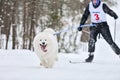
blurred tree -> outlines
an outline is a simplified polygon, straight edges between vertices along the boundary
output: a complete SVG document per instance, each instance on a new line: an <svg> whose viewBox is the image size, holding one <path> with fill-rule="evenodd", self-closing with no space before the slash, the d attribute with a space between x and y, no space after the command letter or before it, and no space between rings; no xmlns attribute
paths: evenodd
<svg viewBox="0 0 120 80"><path fill-rule="evenodd" d="M12 42L12 49L20 48L25 49L33 49L33 47L32 42L35 35L39 32L43 30L48 27L52 28L56 31L62 30L63 29L67 27L70 28L74 26L78 26L80 22L81 17L84 11L90 0L0 0L0 34L4 36L5 33L6 38L0 36L0 43L4 42L3 41L2 42L3 38L5 39L3 47L1 47L0 48L4 48L7 49L9 45L9 42ZM80 41L80 37L78 31L76 30L71 29L70 31L62 33L57 36L58 37L59 45L59 51L64 52L72 52L77 50L77 46L79 46L79 43L77 42L78 38ZM89 34L88 34L84 32L82 34L81 41L86 42L87 42L89 38ZM116 4L117 3L111 0L106 0L107 3L111 6ZM87 30L85 27L85 30L89 31L88 27ZM87 22L89 23L89 19ZM1 46L1 44L0 45Z"/></svg>

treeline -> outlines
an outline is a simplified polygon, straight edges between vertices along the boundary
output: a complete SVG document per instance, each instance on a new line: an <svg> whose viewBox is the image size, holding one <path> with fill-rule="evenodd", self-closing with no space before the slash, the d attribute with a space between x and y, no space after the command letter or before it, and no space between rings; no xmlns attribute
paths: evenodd
<svg viewBox="0 0 120 80"><path fill-rule="evenodd" d="M3 49L9 49L7 48L16 49L33 49L33 47L32 43L35 35L39 32L43 30L48 27L50 27L54 29L56 31L58 31L64 28L65 27L71 27L76 25L77 24L79 25L80 20L81 16L81 13L83 13L85 6L88 4L89 0L0 0L0 48ZM77 30L72 30L68 33L63 33L58 35L59 46L60 48L59 50L64 52L68 52L75 51L76 47L79 45L77 41L78 38L80 40L79 34L78 34ZM110 1L109 2L110 4Z"/></svg>

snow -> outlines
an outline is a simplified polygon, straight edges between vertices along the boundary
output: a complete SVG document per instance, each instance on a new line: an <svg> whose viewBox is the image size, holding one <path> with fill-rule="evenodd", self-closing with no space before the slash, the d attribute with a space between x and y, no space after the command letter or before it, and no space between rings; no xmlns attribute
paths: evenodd
<svg viewBox="0 0 120 80"><path fill-rule="evenodd" d="M45 68L39 65L39 60L35 53L33 51L25 50L0 50L0 80L120 80L120 75L119 77L120 71L120 58L112 52L110 47L106 44L102 38L97 44L97 46L101 47L103 46L99 44L101 43L105 43L106 46L102 47L104 48L99 48L97 47L95 54L95 58L93 62L91 63L81 63L73 64L69 63L69 60L76 61L80 61L84 60L87 56L87 52L82 52L78 54L68 54L60 53L58 54L59 60L56 62L55 63L54 67L49 69L47 68Z"/></svg>

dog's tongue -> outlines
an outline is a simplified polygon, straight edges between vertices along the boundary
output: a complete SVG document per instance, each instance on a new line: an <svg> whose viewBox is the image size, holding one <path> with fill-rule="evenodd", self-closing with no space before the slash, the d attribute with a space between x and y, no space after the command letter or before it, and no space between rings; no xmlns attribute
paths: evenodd
<svg viewBox="0 0 120 80"><path fill-rule="evenodd" d="M47 45L42 45L41 48L43 52L47 52L46 48L45 50L46 46Z"/></svg>

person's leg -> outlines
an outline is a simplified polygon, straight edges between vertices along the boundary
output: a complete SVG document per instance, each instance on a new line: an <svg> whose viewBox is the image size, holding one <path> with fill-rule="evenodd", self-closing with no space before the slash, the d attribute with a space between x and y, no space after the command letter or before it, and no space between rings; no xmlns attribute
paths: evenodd
<svg viewBox="0 0 120 80"><path fill-rule="evenodd" d="M97 28L95 27L91 27L90 30L90 39L88 45L88 49L89 55L87 59L85 59L85 62L92 62L93 58L94 58L94 54L93 53L95 50L95 43L97 39L96 39L99 32Z"/></svg>
<svg viewBox="0 0 120 80"><path fill-rule="evenodd" d="M97 40L97 36L99 32L97 28L95 27L91 27L90 30L90 37L88 45L88 52L92 53L93 52L95 51L95 43Z"/></svg>
<svg viewBox="0 0 120 80"><path fill-rule="evenodd" d="M107 25L103 27L102 26L101 33L102 35L107 42L111 47L116 54L119 55L120 55L120 49L119 48L113 40L108 26Z"/></svg>

